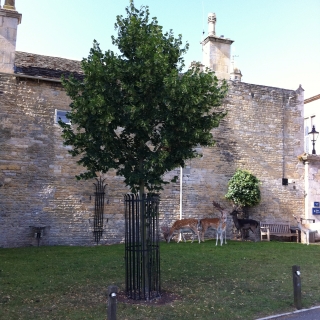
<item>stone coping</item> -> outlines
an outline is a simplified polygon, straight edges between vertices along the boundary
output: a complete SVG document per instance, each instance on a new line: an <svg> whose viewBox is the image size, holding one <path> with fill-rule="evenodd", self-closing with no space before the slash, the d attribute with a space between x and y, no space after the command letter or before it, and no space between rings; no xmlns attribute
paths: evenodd
<svg viewBox="0 0 320 320"><path fill-rule="evenodd" d="M305 163L306 162L312 162L314 163L319 162L320 164L320 155L314 154L316 155L312 154L310 154L304 153L300 155L299 154L298 159L301 161Z"/></svg>

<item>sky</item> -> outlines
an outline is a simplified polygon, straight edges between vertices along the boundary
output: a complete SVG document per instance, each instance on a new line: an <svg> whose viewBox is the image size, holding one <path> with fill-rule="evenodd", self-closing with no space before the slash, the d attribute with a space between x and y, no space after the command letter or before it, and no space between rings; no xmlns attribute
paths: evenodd
<svg viewBox="0 0 320 320"><path fill-rule="evenodd" d="M172 29L175 35L182 34L183 43L189 42L189 52L184 56L186 67L193 61L202 61L201 41L203 37L203 30L207 36L208 29L207 18L209 12L215 12L217 17L216 30L217 36L223 35L235 41L231 47L231 55L234 56L236 66L241 69L243 82L295 90L301 85L305 91L305 99L320 93L320 0L161 0L134 0L135 6L139 9L143 4L149 7L151 17L157 17L165 32ZM125 9L129 4L129 0L16 0L15 5L18 12L22 14L22 23L18 26L17 50L27 52L78 60L88 56L94 39L98 41L103 51L111 50L117 52L111 41L111 36L116 34L114 26L117 15L126 15ZM5 0L0 0L2 6Z"/></svg>

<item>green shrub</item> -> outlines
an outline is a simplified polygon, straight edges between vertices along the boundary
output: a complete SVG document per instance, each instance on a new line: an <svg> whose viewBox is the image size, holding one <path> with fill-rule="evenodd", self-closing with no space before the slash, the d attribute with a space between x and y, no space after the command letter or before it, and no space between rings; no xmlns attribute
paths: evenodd
<svg viewBox="0 0 320 320"><path fill-rule="evenodd" d="M260 202L261 198L260 189L259 190L260 181L256 177L246 170L242 170L238 169L232 178L228 181L228 191L225 197L239 207L247 207L256 205Z"/></svg>

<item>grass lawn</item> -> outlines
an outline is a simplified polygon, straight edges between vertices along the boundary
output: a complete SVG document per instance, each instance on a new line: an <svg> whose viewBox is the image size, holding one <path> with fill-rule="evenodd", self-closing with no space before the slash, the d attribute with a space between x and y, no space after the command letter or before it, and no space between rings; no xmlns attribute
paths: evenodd
<svg viewBox="0 0 320 320"><path fill-rule="evenodd" d="M215 240L203 243L161 243L161 282L163 290L169 291L179 296L179 300L161 306L118 303L117 320L158 319L168 320L173 319L255 319L260 317L294 310L293 299L292 265L299 265L301 269L302 295L302 308L320 304L320 279L319 275L320 255L320 245L306 245L284 242L248 242L228 241L227 245L215 247ZM0 319L8 320L13 319L106 319L106 287L113 284L124 290L124 245L120 245L89 247L33 247L9 249L0 249Z"/></svg>

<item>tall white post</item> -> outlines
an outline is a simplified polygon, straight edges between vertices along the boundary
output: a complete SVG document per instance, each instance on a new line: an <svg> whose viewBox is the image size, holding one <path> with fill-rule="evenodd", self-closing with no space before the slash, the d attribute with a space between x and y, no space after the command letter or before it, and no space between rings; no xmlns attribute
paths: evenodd
<svg viewBox="0 0 320 320"><path fill-rule="evenodd" d="M182 186L183 174L183 170L181 166L180 169L180 221L182 218Z"/></svg>
<svg viewBox="0 0 320 320"><path fill-rule="evenodd" d="M180 214L179 218L181 221L182 217L182 186L183 174L183 170L181 166L180 169ZM179 235L179 241L181 241L181 232Z"/></svg>
<svg viewBox="0 0 320 320"><path fill-rule="evenodd" d="M310 212L309 205L309 198L310 200L309 193L309 162L307 161L305 161L305 209L304 216L307 220L309 217L309 210Z"/></svg>

